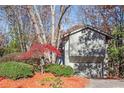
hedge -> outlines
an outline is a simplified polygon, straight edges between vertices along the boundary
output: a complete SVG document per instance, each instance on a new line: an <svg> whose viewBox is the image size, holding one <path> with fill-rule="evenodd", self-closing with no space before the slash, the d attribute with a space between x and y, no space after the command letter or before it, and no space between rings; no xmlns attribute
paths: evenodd
<svg viewBox="0 0 124 93"><path fill-rule="evenodd" d="M16 80L17 79L22 78L26 78L32 76L33 76L34 72L33 74L33 66L32 66L28 64L19 62L15 62L14 61L12 62L1 63L0 66L0 76L3 77L4 77Z"/></svg>
<svg viewBox="0 0 124 93"><path fill-rule="evenodd" d="M58 76L70 76L74 74L74 70L69 66L62 65L56 64L50 64L46 66L45 67L45 72L50 72Z"/></svg>

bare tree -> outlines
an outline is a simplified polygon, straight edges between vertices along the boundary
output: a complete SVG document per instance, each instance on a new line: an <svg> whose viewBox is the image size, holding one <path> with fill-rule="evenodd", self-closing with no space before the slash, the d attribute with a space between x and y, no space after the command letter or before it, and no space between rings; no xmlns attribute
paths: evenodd
<svg viewBox="0 0 124 93"><path fill-rule="evenodd" d="M43 36L43 43L47 43L46 37L43 25L41 18L39 14L36 6L34 4L34 9L39 23L40 27L39 27L41 31L39 32L41 32L41 36Z"/></svg>
<svg viewBox="0 0 124 93"><path fill-rule="evenodd" d="M55 45L55 6L53 5L51 5L51 10L52 20L52 24L51 29L52 27L51 39L51 43L54 47ZM53 52L52 54L52 60L51 58L52 62L55 62L55 56Z"/></svg>
<svg viewBox="0 0 124 93"><path fill-rule="evenodd" d="M42 39L41 34L39 26L38 26L36 18L32 9L32 6L27 6L27 9L31 19L32 25L34 26L35 32L37 36L39 42L42 43L43 43L43 37Z"/></svg>
<svg viewBox="0 0 124 93"><path fill-rule="evenodd" d="M61 15L60 13L59 20L57 26L56 30L57 28L56 33L56 38L55 43L56 41L56 46L58 49L59 45L60 42L58 41L60 40L60 36L61 24L63 18L65 14L70 7L70 5L66 6L60 6L61 10Z"/></svg>

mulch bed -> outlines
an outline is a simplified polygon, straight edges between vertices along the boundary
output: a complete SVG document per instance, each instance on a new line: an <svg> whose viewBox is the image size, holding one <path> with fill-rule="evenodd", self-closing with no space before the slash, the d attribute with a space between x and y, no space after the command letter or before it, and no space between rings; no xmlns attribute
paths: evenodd
<svg viewBox="0 0 124 93"><path fill-rule="evenodd" d="M45 78L51 77L54 78L55 76L53 74L49 73L45 73L41 75L40 73L36 73L33 77L29 78L16 80L6 79L1 77L0 80L0 88L50 88L49 84L47 85L42 85L38 82L44 79ZM76 76L72 76L70 77L61 77L59 78L63 81L62 88L82 88L86 87L89 83L89 79L81 77Z"/></svg>

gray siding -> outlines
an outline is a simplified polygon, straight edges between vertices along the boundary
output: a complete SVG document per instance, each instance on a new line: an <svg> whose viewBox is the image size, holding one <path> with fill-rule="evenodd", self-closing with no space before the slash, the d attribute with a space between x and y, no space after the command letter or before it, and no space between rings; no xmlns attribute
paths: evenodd
<svg viewBox="0 0 124 93"><path fill-rule="evenodd" d="M97 77L101 77L102 73L102 64L101 64L102 62L97 64L95 63L88 63L88 65L85 61L87 60L80 60L83 62L79 63L74 63L70 61L75 61L70 59L73 59L70 57L75 57L75 55L77 59L75 60L78 60L77 56L78 57L105 57L106 55L106 51L105 36L102 35L96 32L92 31L88 29L85 30L72 34L72 36L71 34L68 41L66 42L65 47L65 65L69 65L75 69L76 71L82 75L84 75L90 77L95 77L97 74ZM93 62L93 59L89 60L92 62Z"/></svg>
<svg viewBox="0 0 124 93"><path fill-rule="evenodd" d="M105 54L105 36L102 35L96 32L92 31L88 29L89 30L85 30L74 34L70 36L69 40L70 46L69 44L70 48L69 46L70 53L70 56L104 56Z"/></svg>

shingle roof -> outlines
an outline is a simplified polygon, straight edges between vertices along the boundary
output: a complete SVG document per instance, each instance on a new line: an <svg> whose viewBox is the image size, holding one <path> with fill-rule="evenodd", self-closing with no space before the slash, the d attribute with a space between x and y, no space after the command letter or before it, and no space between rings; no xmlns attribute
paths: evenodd
<svg viewBox="0 0 124 93"><path fill-rule="evenodd" d="M112 36L104 31L99 29L97 29L97 28L92 26L79 24L80 25L76 25L67 30L64 34L63 32L62 38L66 37L73 34L81 31L82 30L87 29L91 29L91 30L101 34L109 38L110 40L112 37Z"/></svg>

